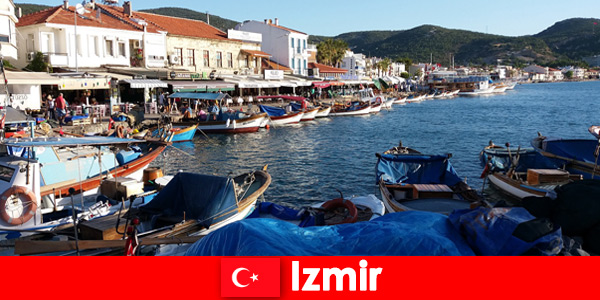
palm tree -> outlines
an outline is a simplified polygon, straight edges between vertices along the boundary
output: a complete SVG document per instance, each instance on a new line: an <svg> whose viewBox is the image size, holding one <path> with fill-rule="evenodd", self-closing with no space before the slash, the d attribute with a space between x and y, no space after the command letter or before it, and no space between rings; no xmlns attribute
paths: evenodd
<svg viewBox="0 0 600 300"><path fill-rule="evenodd" d="M322 64L334 66L339 66L345 55L345 53L348 48L347 43L342 40L327 39L317 45L318 54L317 55L317 61Z"/></svg>

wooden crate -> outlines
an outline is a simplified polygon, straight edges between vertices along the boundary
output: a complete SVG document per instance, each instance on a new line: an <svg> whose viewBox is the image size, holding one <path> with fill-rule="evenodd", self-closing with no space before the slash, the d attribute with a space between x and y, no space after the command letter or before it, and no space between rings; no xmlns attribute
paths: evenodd
<svg viewBox="0 0 600 300"><path fill-rule="evenodd" d="M569 174L566 170L552 169L528 169L527 174L527 182L532 185L547 183L554 183L568 181L569 179Z"/></svg>
<svg viewBox="0 0 600 300"><path fill-rule="evenodd" d="M438 198L453 198L453 191L447 185L443 184L413 184L413 195L415 199Z"/></svg>
<svg viewBox="0 0 600 300"><path fill-rule="evenodd" d="M118 214L114 214L116 215L107 216L100 218L94 219L80 224L80 232L81 236L80 239L85 240L118 240L122 238L122 234L117 233L115 228L117 220ZM121 218L119 225L119 232L124 232L125 230L126 219Z"/></svg>
<svg viewBox="0 0 600 300"><path fill-rule="evenodd" d="M83 125L87 125L91 124L91 118L85 118L83 119L73 120L69 122L68 123L69 126L76 126Z"/></svg>

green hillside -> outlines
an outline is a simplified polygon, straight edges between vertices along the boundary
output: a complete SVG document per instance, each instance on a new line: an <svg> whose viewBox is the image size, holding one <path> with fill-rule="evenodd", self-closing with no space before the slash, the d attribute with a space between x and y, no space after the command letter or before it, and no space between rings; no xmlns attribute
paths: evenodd
<svg viewBox="0 0 600 300"><path fill-rule="evenodd" d="M554 52L561 54L572 59L581 59L582 57L600 54L600 19L586 18L572 18L555 23L554 25L534 36L543 39Z"/></svg>
<svg viewBox="0 0 600 300"><path fill-rule="evenodd" d="M20 7L22 10L22 15L25 15L40 11L52 7L50 6L34 4L16 3L15 4L16 7Z"/></svg>
<svg viewBox="0 0 600 300"><path fill-rule="evenodd" d="M207 18L206 13L199 12L188 9L183 8L169 7L165 7L161 8L141 10L139 11L150 13L168 16L176 17L199 20L206 22ZM233 29L239 22L227 19L212 15L210 15L210 25L215 27L223 31L227 32L228 29Z"/></svg>

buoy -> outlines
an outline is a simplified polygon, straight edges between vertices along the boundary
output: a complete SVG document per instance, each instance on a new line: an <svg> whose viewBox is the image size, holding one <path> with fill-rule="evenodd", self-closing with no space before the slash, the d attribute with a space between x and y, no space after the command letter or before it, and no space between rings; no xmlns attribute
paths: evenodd
<svg viewBox="0 0 600 300"><path fill-rule="evenodd" d="M265 127L267 130L270 129L270 125L267 124Z"/></svg>

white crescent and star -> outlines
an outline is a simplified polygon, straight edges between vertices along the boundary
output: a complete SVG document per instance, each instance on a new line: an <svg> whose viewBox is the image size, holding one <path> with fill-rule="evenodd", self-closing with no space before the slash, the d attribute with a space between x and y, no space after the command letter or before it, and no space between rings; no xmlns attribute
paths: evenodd
<svg viewBox="0 0 600 300"><path fill-rule="evenodd" d="M235 286L242 288L246 287L250 284L243 285L239 283L238 278L238 273L242 271L248 271L249 273L249 270L245 268L237 268L232 274L232 281ZM258 274L255 274L253 272L251 278L253 283L254 282L258 280Z"/></svg>

